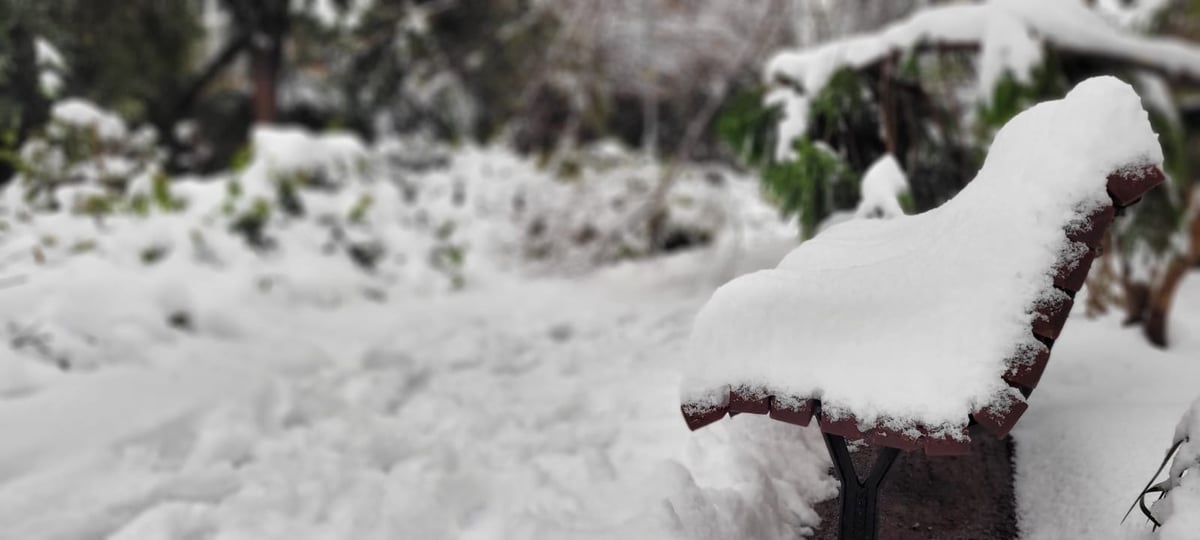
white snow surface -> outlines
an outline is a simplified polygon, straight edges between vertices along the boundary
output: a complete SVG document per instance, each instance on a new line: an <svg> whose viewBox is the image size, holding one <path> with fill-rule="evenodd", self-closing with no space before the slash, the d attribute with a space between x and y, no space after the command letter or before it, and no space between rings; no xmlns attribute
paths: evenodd
<svg viewBox="0 0 1200 540"><path fill-rule="evenodd" d="M621 265L582 277L494 282L450 296L401 296L382 304L350 296L326 306L248 285L281 267L247 255L214 269L186 258L149 267L128 264L115 244L96 256L48 258L45 269L11 272L17 251L4 243L0 305L12 307L4 323L40 322L37 332L56 335L53 347L77 347L95 368L59 371L12 347L10 334L0 346L0 384L26 379L25 389L0 394L0 540L151 540L201 538L223 540L450 538L572 538L789 539L818 522L811 504L837 494L818 432L746 414L690 434L679 416L677 397L691 318L717 285L740 273L774 264L795 244L788 237L759 230L740 239L727 235L715 249ZM1118 316L1093 321L1075 314L1016 434L1019 519L1025 538L1142 538L1150 528L1143 522L1117 526L1121 515L1158 460L1200 378L1200 273L1183 282L1172 320L1173 349L1151 350L1136 329L1121 329ZM195 331L165 329L162 316L182 305L193 312ZM212 247L228 258L238 252L223 244ZM95 226L86 218L74 218L85 231Z"/></svg>
<svg viewBox="0 0 1200 540"><path fill-rule="evenodd" d="M860 187L860 202L855 211L855 218L878 218L889 219L905 214L897 197L909 191L908 178L893 155L886 154L875 161L863 175Z"/></svg>
<svg viewBox="0 0 1200 540"><path fill-rule="evenodd" d="M0 397L0 521L3 540L315 539L470 538L583 538L790 539L818 520L810 505L837 493L816 428L801 428L746 414L690 434L679 417L676 396L691 316L717 283L735 273L773 262L792 244L761 239L738 251L730 247L616 267L588 277L534 281L438 298L417 298L387 305L352 303L330 310L244 295L211 299L235 331L224 335L185 334L151 347L147 365L63 374L54 385L35 395ZM1090 321L1076 313L1015 436L1019 517L1024 539L1142 539L1150 533L1145 522L1118 526L1122 513L1157 462L1200 378L1200 273L1185 279L1173 317L1173 350L1150 349L1136 329L1121 329L1119 316Z"/></svg>
<svg viewBox="0 0 1200 540"><path fill-rule="evenodd" d="M1032 306L1052 290L1052 266L1069 247L1063 231L1080 215L1107 201L1106 176L1119 167L1162 162L1161 150L1137 95L1126 84L1107 76L1082 82L1062 100L1042 103L1018 115L998 133L979 175L956 198L931 212L888 220L854 220L831 228L791 252L775 269L753 273L722 286L697 316L689 351L683 402L700 409L718 406L729 386L746 386L779 395L818 399L835 415L848 411L868 426L877 423L904 430L916 424L955 431L965 425L969 413L1017 396L1001 379L1007 360L1031 343Z"/></svg>
<svg viewBox="0 0 1200 540"><path fill-rule="evenodd" d="M63 379L35 394L0 398L0 538L28 540L212 538L216 539L571 538L790 538L818 521L810 505L835 493L819 434L759 418L744 418L694 436L678 417L675 391L689 319L713 285L739 269L728 264L758 264L778 258L792 241L759 239L742 245L618 267L588 278L547 279L436 298L412 298L384 305L363 301L323 310L262 295L226 295L201 289L228 319L229 333L183 333L150 345L142 365L65 373Z"/></svg>

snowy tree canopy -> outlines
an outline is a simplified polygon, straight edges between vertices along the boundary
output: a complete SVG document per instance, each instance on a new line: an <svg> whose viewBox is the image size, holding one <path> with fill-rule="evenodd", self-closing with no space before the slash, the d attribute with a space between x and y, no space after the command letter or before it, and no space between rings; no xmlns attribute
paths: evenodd
<svg viewBox="0 0 1200 540"><path fill-rule="evenodd" d="M846 37L810 48L779 53L768 62L765 73L768 80L781 81L791 89L773 99L787 103L786 131L781 130L780 139L802 133L806 123L799 111L807 108L803 97L818 94L838 68L862 68L917 48L978 49L976 100L987 101L1001 76L1008 73L1020 81L1028 81L1032 70L1041 61L1043 45L1155 71L1166 76L1200 81L1200 52L1190 45L1169 38L1147 38L1123 31L1076 0L1043 1L1037 0L991 0L981 4L943 6L924 9L877 32Z"/></svg>

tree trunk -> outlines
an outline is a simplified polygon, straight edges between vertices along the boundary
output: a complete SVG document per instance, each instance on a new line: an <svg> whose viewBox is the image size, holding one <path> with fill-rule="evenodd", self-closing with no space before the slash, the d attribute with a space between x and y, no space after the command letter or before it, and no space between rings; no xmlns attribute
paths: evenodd
<svg viewBox="0 0 1200 540"><path fill-rule="evenodd" d="M251 50L250 67L253 86L253 109L255 123L270 123L276 120L278 109L277 101L279 77L283 62L284 47L289 25L288 0L261 3L255 31L251 40Z"/></svg>
<svg viewBox="0 0 1200 540"><path fill-rule="evenodd" d="M654 1L647 1L643 3L642 23L643 53L641 58L643 70L643 78L641 82L642 116L642 132L641 143L643 153L649 158L657 157L657 145L659 125L658 120L658 94L656 86L657 80L654 63L655 51L655 44L656 6Z"/></svg>
<svg viewBox="0 0 1200 540"><path fill-rule="evenodd" d="M1180 284L1193 266L1200 262L1200 187L1194 187L1190 195L1190 207L1187 212L1189 223L1187 231L1189 238L1188 253L1173 257L1160 279L1155 280L1153 287L1148 293L1144 314L1144 334L1152 344L1165 348L1168 344L1168 315L1176 293Z"/></svg>
<svg viewBox="0 0 1200 540"><path fill-rule="evenodd" d="M1125 325L1135 325L1144 323L1146 318L1150 301L1150 288L1148 284L1130 279L1128 269L1124 273L1126 277L1123 279L1124 301L1126 314Z"/></svg>
<svg viewBox="0 0 1200 540"><path fill-rule="evenodd" d="M880 123L885 146L887 153L906 164L907 160L898 154L896 142L896 98L894 90L894 81L896 66L899 60L899 53L892 53L883 63L880 70L879 89Z"/></svg>
<svg viewBox="0 0 1200 540"><path fill-rule="evenodd" d="M1150 342L1156 346L1164 348L1168 346L1167 330L1168 316L1170 308L1179 285L1188 272L1190 265L1187 257L1174 257L1168 265L1163 277L1156 283L1156 287L1148 293L1143 325L1143 333Z"/></svg>
<svg viewBox="0 0 1200 540"><path fill-rule="evenodd" d="M253 87L253 103L254 119L256 123L270 123L275 121L278 66L274 52L274 47L260 45L253 48L251 64Z"/></svg>

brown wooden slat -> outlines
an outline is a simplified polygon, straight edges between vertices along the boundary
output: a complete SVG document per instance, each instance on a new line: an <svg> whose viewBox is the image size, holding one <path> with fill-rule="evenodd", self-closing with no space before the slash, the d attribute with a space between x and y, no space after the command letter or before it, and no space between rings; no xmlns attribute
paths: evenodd
<svg viewBox="0 0 1200 540"><path fill-rule="evenodd" d="M1050 348L1040 342L1035 345L1037 350L1031 359L1014 359L1009 361L1009 370L1003 377L1004 381L1026 388L1031 389L1036 387L1048 363L1050 355Z"/></svg>
<svg viewBox="0 0 1200 540"><path fill-rule="evenodd" d="M737 387L730 390L728 412L735 413L764 414L769 413L771 397L765 390L745 387Z"/></svg>
<svg viewBox="0 0 1200 540"><path fill-rule="evenodd" d="M682 414L689 429L694 431L717 421L726 416L726 410L722 408L716 408L705 410L697 410L686 405L682 405L681 410Z"/></svg>
<svg viewBox="0 0 1200 540"><path fill-rule="evenodd" d="M776 398L771 401L771 409L769 414L771 418L780 421L802 426L809 425L813 416L815 408L815 404L813 400L794 400L780 399ZM798 405L789 405L789 404L798 402Z"/></svg>
<svg viewBox="0 0 1200 540"><path fill-rule="evenodd" d="M998 438L1002 438L1008 434L1028 408L1028 404L1024 401L1014 398L1000 405L975 412L972 416L974 420Z"/></svg>
<svg viewBox="0 0 1200 540"><path fill-rule="evenodd" d="M914 437L885 426L879 425L867 431L865 435L867 442L873 445L896 448L902 451L914 451L921 447L923 440L921 437Z"/></svg>
<svg viewBox="0 0 1200 540"><path fill-rule="evenodd" d="M1055 267L1054 285L1062 289L1077 292L1083 288L1088 274L1094 260L1099 254L1098 248L1093 248L1081 242L1073 242L1072 249L1083 249L1081 255L1077 257L1064 256Z"/></svg>
<svg viewBox="0 0 1200 540"><path fill-rule="evenodd" d="M1108 192L1118 206L1126 207L1136 202L1150 190L1165 181L1165 176L1159 168L1153 165L1145 165L1145 166L1126 168L1110 174L1107 178L1107 188Z"/></svg>
<svg viewBox="0 0 1200 540"><path fill-rule="evenodd" d="M1068 240L1074 242L1081 242L1096 249L1102 245L1105 232L1115 218L1115 207L1111 204L1105 204L1082 218L1081 223L1075 227L1069 227L1066 232Z"/></svg>
<svg viewBox="0 0 1200 540"><path fill-rule="evenodd" d="M823 410L819 416L819 424L822 432L839 435L849 440L864 439L864 434L859 430L857 419L851 415L847 415L837 419L830 418Z"/></svg>
<svg viewBox="0 0 1200 540"><path fill-rule="evenodd" d="M969 454L971 447L970 439L967 428L963 427L960 440L952 437L936 437L932 435L928 435L923 438L923 447L926 455L931 456L953 456Z"/></svg>
<svg viewBox="0 0 1200 540"><path fill-rule="evenodd" d="M1051 339L1057 339L1070 313L1073 301L1069 296L1056 290L1047 294L1034 308L1034 318L1032 324L1032 331L1036 335Z"/></svg>

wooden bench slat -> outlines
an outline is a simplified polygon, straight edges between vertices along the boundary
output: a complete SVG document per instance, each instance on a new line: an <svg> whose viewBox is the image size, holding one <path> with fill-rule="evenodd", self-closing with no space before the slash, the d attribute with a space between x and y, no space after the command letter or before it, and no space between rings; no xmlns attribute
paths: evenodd
<svg viewBox="0 0 1200 540"><path fill-rule="evenodd" d="M1123 169L1110 174L1107 178L1107 190L1117 206L1126 207L1135 203L1151 189L1165 181L1165 175L1158 167L1151 165Z"/></svg>
<svg viewBox="0 0 1200 540"><path fill-rule="evenodd" d="M1022 399L1013 398L1006 403L997 405L975 412L972 416L974 420L998 438L1003 438L1008 434L1028 408L1028 404Z"/></svg>
<svg viewBox="0 0 1200 540"><path fill-rule="evenodd" d="M815 409L815 404L814 400L797 400L773 399L771 402L771 409L769 415L772 419L802 426L808 426L812 419ZM799 401L798 405L790 406L788 402L794 402Z"/></svg>
<svg viewBox="0 0 1200 540"><path fill-rule="evenodd" d="M963 427L959 438L949 437L950 436L936 437L931 435L927 436L923 439L923 447L926 455L931 456L955 456L969 454L971 447L971 443L967 428Z"/></svg>
<svg viewBox="0 0 1200 540"><path fill-rule="evenodd" d="M1057 339L1070 313L1074 301L1067 293L1057 290L1047 292L1034 308L1034 318L1032 324L1032 330L1035 335L1051 339Z"/></svg>
<svg viewBox="0 0 1200 540"><path fill-rule="evenodd" d="M770 410L770 406L771 396L761 389L754 389L746 387L737 387L730 390L729 396L728 409L730 413L767 414Z"/></svg>
<svg viewBox="0 0 1200 540"><path fill-rule="evenodd" d="M1038 348L1031 358L1012 359L1008 362L1009 370L1003 377L1006 382L1020 386L1027 389L1032 389L1036 387L1048 363L1050 356L1050 348L1039 342L1034 346Z"/></svg>

